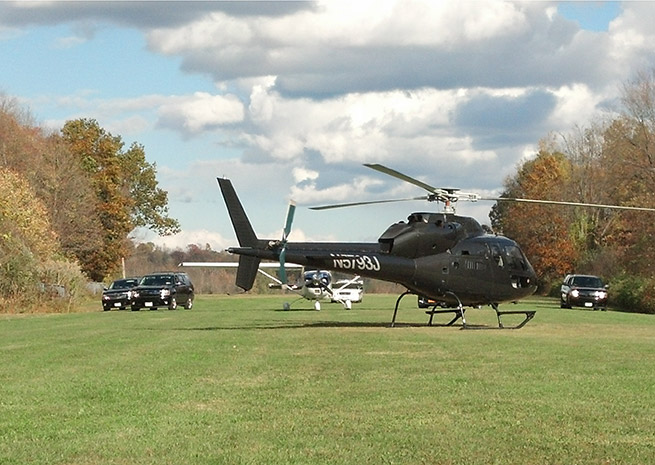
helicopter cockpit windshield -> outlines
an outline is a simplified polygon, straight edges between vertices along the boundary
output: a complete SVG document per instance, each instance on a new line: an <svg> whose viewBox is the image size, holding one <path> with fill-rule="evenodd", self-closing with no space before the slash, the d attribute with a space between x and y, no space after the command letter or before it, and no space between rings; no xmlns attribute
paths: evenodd
<svg viewBox="0 0 655 465"><path fill-rule="evenodd" d="M506 259L506 264L510 269L515 270L519 270L523 271L527 270L527 262L521 250L515 245L505 245L504 247Z"/></svg>

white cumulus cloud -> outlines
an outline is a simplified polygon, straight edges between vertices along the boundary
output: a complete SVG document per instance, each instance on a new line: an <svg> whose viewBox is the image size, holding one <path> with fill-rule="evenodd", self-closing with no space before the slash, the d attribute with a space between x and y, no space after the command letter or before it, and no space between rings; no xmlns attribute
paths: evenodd
<svg viewBox="0 0 655 465"><path fill-rule="evenodd" d="M194 134L226 124L237 123L243 120L245 112L242 102L235 95L213 95L203 92L197 92L190 96L184 96L173 98L159 108L159 125L182 131L186 134Z"/></svg>

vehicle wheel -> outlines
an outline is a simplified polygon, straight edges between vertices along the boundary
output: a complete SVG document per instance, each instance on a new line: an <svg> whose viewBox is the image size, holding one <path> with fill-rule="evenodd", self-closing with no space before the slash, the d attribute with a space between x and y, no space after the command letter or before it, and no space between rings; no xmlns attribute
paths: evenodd
<svg viewBox="0 0 655 465"><path fill-rule="evenodd" d="M177 307L177 303L175 297L171 298L168 308L170 310L175 310Z"/></svg>
<svg viewBox="0 0 655 465"><path fill-rule="evenodd" d="M193 299L191 298L189 298L186 303L184 307L186 309L191 309L193 306Z"/></svg>
<svg viewBox="0 0 655 465"><path fill-rule="evenodd" d="M138 306L132 305L131 308L132 311L138 311L141 309Z"/></svg>

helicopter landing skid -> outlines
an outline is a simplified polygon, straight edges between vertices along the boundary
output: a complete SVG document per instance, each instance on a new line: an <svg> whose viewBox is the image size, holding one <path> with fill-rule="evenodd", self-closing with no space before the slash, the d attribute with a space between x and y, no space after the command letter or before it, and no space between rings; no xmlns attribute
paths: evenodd
<svg viewBox="0 0 655 465"><path fill-rule="evenodd" d="M464 316L464 309L455 308L451 309L441 310L437 310L434 306L431 310L427 310L425 313L430 316L428 323L428 326L453 326L461 317L463 327L466 327ZM442 324L433 324L433 318L435 314L445 314L447 313L453 313L454 315L452 319L448 323Z"/></svg>
<svg viewBox="0 0 655 465"><path fill-rule="evenodd" d="M470 329L474 330L485 329L519 329L526 325L534 316L536 311L532 310L500 311L498 308L498 304L490 304L496 313L498 323L497 327L481 325L463 325L461 329ZM522 314L526 317L521 322L513 326L506 326L502 323L501 316L504 315L518 315Z"/></svg>
<svg viewBox="0 0 655 465"><path fill-rule="evenodd" d="M453 313L454 315L453 319L445 325L435 325L438 326L452 326L455 322L461 318L463 327L466 328L465 314L465 310L458 297L452 292L449 291L445 293L451 295L457 300L458 304L457 308L451 308L439 310L436 310L437 306L435 305L431 310L427 310L426 314L430 315L428 326L433 326L433 318L435 314ZM400 295L396 302L396 303L394 312L390 327L394 327L399 304L403 297L410 294L415 294L410 291L406 291Z"/></svg>
<svg viewBox="0 0 655 465"><path fill-rule="evenodd" d="M498 329L520 329L532 319L535 315L536 311L532 310L500 311L497 304L492 304L492 307L495 311L497 316L498 322ZM517 314L523 314L525 317L523 321L516 325L512 326L504 326L501 320L501 315L515 315Z"/></svg>
<svg viewBox="0 0 655 465"><path fill-rule="evenodd" d="M536 311L532 310L504 311L500 311L497 304L490 304L496 313L498 323L497 327L481 325L467 325L465 318L465 310L458 297L453 292L446 292L457 300L459 306L451 308L438 310L436 305L425 312L430 316L427 326L453 326L461 317L462 323L461 329L520 329L532 319L535 315ZM501 316L522 314L526 317L521 322L513 326L506 326L502 323ZM435 314L445 314L450 312L455 316L446 324L433 325L433 318ZM403 297L414 293L407 291L400 295L396 302L394 313L391 323L391 327L394 327L399 304Z"/></svg>
<svg viewBox="0 0 655 465"><path fill-rule="evenodd" d="M461 318L462 322L462 328L466 328L467 326L464 313L466 312L462 304L457 295L449 291L445 293L452 296L456 299L458 303L457 307L438 310L436 305L432 307L432 309L425 312L426 314L430 315L428 326L433 326L433 318L435 314L453 313L454 315L453 319L449 322L444 325L436 325L439 326L452 326L455 322Z"/></svg>

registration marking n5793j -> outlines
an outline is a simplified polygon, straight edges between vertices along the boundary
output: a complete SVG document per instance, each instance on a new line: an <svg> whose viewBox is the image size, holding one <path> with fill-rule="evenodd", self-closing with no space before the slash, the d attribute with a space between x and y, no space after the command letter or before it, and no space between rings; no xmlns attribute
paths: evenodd
<svg viewBox="0 0 655 465"><path fill-rule="evenodd" d="M333 261L333 265L335 268L347 270L374 271L380 271L380 264L378 259L376 256L362 255L338 254L331 254Z"/></svg>

